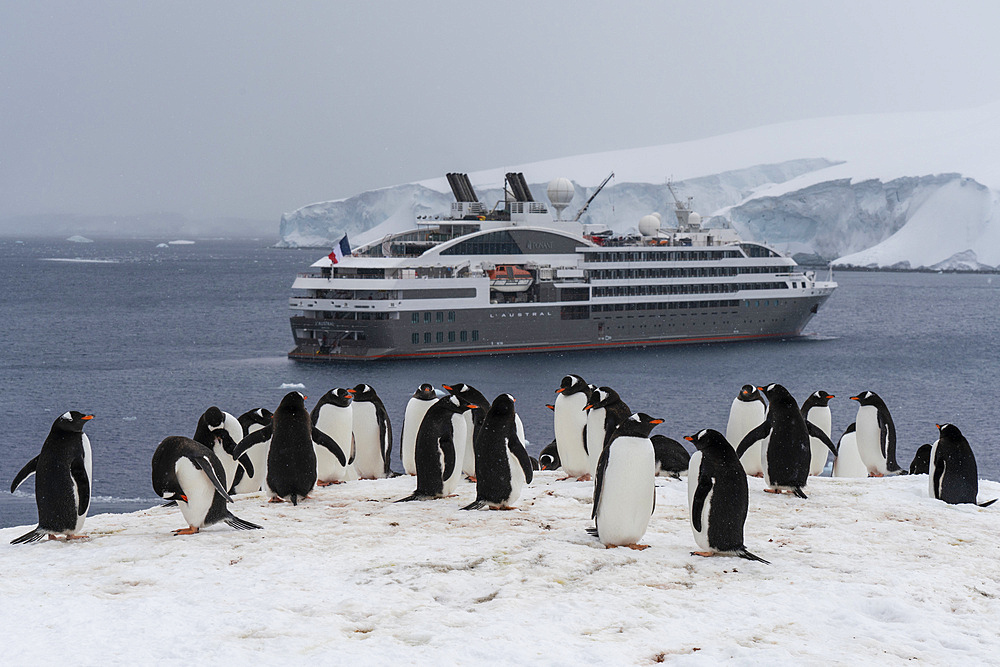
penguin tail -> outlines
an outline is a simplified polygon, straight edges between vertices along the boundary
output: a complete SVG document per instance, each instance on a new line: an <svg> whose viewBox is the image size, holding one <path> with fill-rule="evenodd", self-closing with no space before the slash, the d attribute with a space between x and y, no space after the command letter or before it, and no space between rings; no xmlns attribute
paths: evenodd
<svg viewBox="0 0 1000 667"><path fill-rule="evenodd" d="M39 540L49 532L37 527L35 529L11 541L11 544L26 544L35 542Z"/></svg>
<svg viewBox="0 0 1000 667"><path fill-rule="evenodd" d="M241 519L231 514L223 521L228 525L237 530L245 530L262 529L262 526Z"/></svg>
<svg viewBox="0 0 1000 667"><path fill-rule="evenodd" d="M599 536L597 527L590 527L586 529L587 533L592 536L597 537Z"/></svg>
<svg viewBox="0 0 1000 667"><path fill-rule="evenodd" d="M177 505L177 501L175 500L170 500L160 505L161 508L176 507Z"/></svg>
<svg viewBox="0 0 1000 667"><path fill-rule="evenodd" d="M995 499L981 503L978 504L979 507L987 507L995 503L998 499Z"/></svg>
<svg viewBox="0 0 1000 667"><path fill-rule="evenodd" d="M290 496L290 502L291 502L293 506L297 506L297 501L298 499L297 494L293 493Z"/></svg>
<svg viewBox="0 0 1000 667"><path fill-rule="evenodd" d="M413 494L395 501L393 502L406 502L418 500L420 497L417 493L413 493Z"/></svg>
<svg viewBox="0 0 1000 667"><path fill-rule="evenodd" d="M795 496L803 499L807 499L807 496L801 488L802 487L795 487L793 492Z"/></svg>
<svg viewBox="0 0 1000 667"><path fill-rule="evenodd" d="M750 552L744 547L743 547L733 552L736 556L752 561L760 562L766 564L770 564L770 562Z"/></svg>
<svg viewBox="0 0 1000 667"><path fill-rule="evenodd" d="M481 509L487 505L487 501L478 499L470 504L460 509L464 510L477 510Z"/></svg>

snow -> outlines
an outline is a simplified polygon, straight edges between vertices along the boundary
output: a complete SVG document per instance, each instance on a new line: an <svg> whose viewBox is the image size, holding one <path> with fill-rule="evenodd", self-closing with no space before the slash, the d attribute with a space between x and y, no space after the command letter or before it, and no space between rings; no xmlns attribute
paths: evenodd
<svg viewBox="0 0 1000 667"><path fill-rule="evenodd" d="M659 211L669 227L673 222L673 201L664 184L670 175L681 197L694 196L695 207L715 227L712 217L729 221L748 239L766 242L787 252L814 254L842 265L989 270L1000 264L1000 163L993 158L1000 150L1000 101L972 109L935 112L878 114L814 119L767 126L696 141L570 157L471 173L469 177L482 201L491 206L499 197L506 171L524 172L537 199L544 199L545 185L556 177L571 177L576 191L566 216L577 210L612 169L616 177L587 212L588 222L602 222L618 232L630 231L644 215ZM281 217L282 246L326 246L350 232L353 244L412 227L417 216L446 214L452 197L445 177L369 191L347 199L313 204Z"/></svg>
<svg viewBox="0 0 1000 667"><path fill-rule="evenodd" d="M657 504L641 551L606 549L583 531L590 525L592 483L557 480L558 472L541 472L524 491L516 512L464 512L457 509L474 499L474 484L461 484L456 499L393 504L415 488L414 477L354 482L322 489L298 506L267 504L262 493L238 497L231 509L239 517L265 526L263 531L236 532L220 524L191 537L172 537L169 531L185 525L178 509L157 507L133 514L92 516L85 525L90 541L12 546L6 544L29 527L0 529L5 576L0 581L5 660L11 664L64 662L67 648L78 664L158 663L275 664L310 658L341 664L513 664L650 663L663 658L683 664L885 662L915 659L930 664L987 663L1000 651L995 625L1000 606L999 510L947 504L928 498L926 476L867 479L811 478L807 500L764 494L762 480L752 479L745 544L772 565L721 557L705 559L689 555L695 547L688 519L686 481L657 480ZM1000 496L1000 483L983 481L980 499Z"/></svg>
<svg viewBox="0 0 1000 667"><path fill-rule="evenodd" d="M170 245L191 245L195 244L195 241L180 239L167 242Z"/></svg>
<svg viewBox="0 0 1000 667"><path fill-rule="evenodd" d="M305 389L305 385L301 383L282 383L279 387L279 389L294 389L298 390L301 389Z"/></svg>
<svg viewBox="0 0 1000 667"><path fill-rule="evenodd" d="M79 235L75 235L67 238L66 240L70 242L79 243L93 243L93 240Z"/></svg>

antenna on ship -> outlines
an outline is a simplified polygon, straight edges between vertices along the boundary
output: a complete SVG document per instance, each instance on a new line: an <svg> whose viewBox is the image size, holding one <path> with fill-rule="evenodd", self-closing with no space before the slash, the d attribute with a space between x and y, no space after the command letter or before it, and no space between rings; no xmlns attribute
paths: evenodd
<svg viewBox="0 0 1000 667"><path fill-rule="evenodd" d="M557 210L557 221L561 221L561 215L564 209L567 208L575 195L575 189L572 183L568 178L560 177L552 180L548 185L547 190L547 195L553 208Z"/></svg>
<svg viewBox="0 0 1000 667"><path fill-rule="evenodd" d="M701 216L692 211L692 205L693 197L688 197L684 203L681 202L674 189L672 181L672 177L668 177L666 184L674 200L675 206L675 214L677 218L679 231L686 232L696 230L700 227Z"/></svg>
<svg viewBox="0 0 1000 667"><path fill-rule="evenodd" d="M578 212L572 222L578 222L591 203L610 180L616 175L612 171L597 188L584 205Z"/></svg>

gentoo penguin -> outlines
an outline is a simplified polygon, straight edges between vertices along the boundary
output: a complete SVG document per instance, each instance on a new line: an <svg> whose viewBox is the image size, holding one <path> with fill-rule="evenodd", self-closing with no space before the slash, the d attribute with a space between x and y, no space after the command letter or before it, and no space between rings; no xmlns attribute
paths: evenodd
<svg viewBox="0 0 1000 667"><path fill-rule="evenodd" d="M682 444L666 436L657 434L650 437L653 446L656 464L656 475L670 477L676 479L680 479L680 473L688 471L691 454L687 450Z"/></svg>
<svg viewBox="0 0 1000 667"><path fill-rule="evenodd" d="M555 439L552 442L541 450L538 460L540 470L556 470L561 466Z"/></svg>
<svg viewBox="0 0 1000 667"><path fill-rule="evenodd" d="M258 444L245 450L245 455L252 465L254 471L253 475L248 475L242 465L237 469L234 490L235 494L253 493L261 490L264 483L266 471L267 448L270 441L272 421L272 413L265 408L260 407L246 412L239 416L238 420L244 432L244 440L255 434L254 441Z"/></svg>
<svg viewBox="0 0 1000 667"><path fill-rule="evenodd" d="M353 398L346 388L329 389L319 400L311 412L312 434L317 460L317 486L324 486L345 481L350 478L350 472L354 459L352 402ZM336 448L341 452L341 457L335 456L331 451Z"/></svg>
<svg viewBox="0 0 1000 667"><path fill-rule="evenodd" d="M932 444L922 444L917 450L909 467L909 475L925 474L929 474L930 459L930 455L932 448Z"/></svg>
<svg viewBox="0 0 1000 667"><path fill-rule="evenodd" d="M631 416L618 426L603 451L596 473L592 515L596 527L587 531L596 535L607 548L623 546L638 550L649 547L638 543L644 534L655 506L655 456L649 436L651 430L663 421L640 412Z"/></svg>
<svg viewBox="0 0 1000 667"><path fill-rule="evenodd" d="M958 427L952 424L937 425L940 433L939 439L932 445L929 469L929 488L930 496L950 504L976 504L982 507L992 505L997 499L977 504L978 487L978 474L975 456L967 440Z"/></svg>
<svg viewBox="0 0 1000 667"><path fill-rule="evenodd" d="M744 526L748 511L748 490L747 477L731 445L718 431L707 429L685 439L696 445L697 451L691 456L688 480L688 498L691 521L695 542L702 551L691 554L708 557L718 554L738 556L750 560L766 563L769 562L749 552L744 545Z"/></svg>
<svg viewBox="0 0 1000 667"><path fill-rule="evenodd" d="M465 443L461 465L463 473L475 482L476 477L475 467L476 463L474 444L486 414L491 404L483 394L474 388L463 383L441 385L445 390L454 395L458 396L460 400L478 406L464 413L467 426Z"/></svg>
<svg viewBox="0 0 1000 667"><path fill-rule="evenodd" d="M237 418L213 405L205 411L199 419L193 439L210 448L216 455L222 464L225 472L223 482L230 490L234 483L239 465L232 455L237 445L244 437L243 429Z"/></svg>
<svg viewBox="0 0 1000 667"><path fill-rule="evenodd" d="M288 392L274 412L272 437L268 451L265 489L270 495L269 502L281 502L287 499L295 506L300 499L306 499L315 485L317 478L317 463L312 433L310 415L304 404L305 396L298 392ZM335 456L343 454L335 447L331 452Z"/></svg>
<svg viewBox="0 0 1000 667"><path fill-rule="evenodd" d="M591 480L590 463L587 451L586 436L587 413L585 409L589 399L589 386L580 376L571 374L564 377L559 388L555 390L558 394L554 406L554 430L561 466L566 474L563 480L574 476L579 481Z"/></svg>
<svg viewBox="0 0 1000 667"><path fill-rule="evenodd" d="M858 452L856 433L856 424L852 422L841 436L837 448L837 455L834 459L832 477L853 478L868 478L868 471Z"/></svg>
<svg viewBox="0 0 1000 667"><path fill-rule="evenodd" d="M462 509L479 509L487 505L492 509L512 509L524 484L531 482L533 474L531 463L524 445L523 429L518 428L514 404L516 399L509 394L502 394L494 400L482 423L475 447L477 496L475 501Z"/></svg>
<svg viewBox="0 0 1000 667"><path fill-rule="evenodd" d="M349 391L353 394L353 434L355 445L355 469L359 477L363 479L383 478L390 474L390 458L392 446L392 430L388 414L383 403L373 388L366 384L359 384Z"/></svg>
<svg viewBox="0 0 1000 667"><path fill-rule="evenodd" d="M152 460L152 483L155 494L169 501L176 501L190 527L173 531L173 535L187 535L197 533L202 527L222 522L238 530L258 529L262 527L240 519L229 512L226 505L232 501L222 480L223 466L212 450L197 441L181 436L169 436L161 442L154 453Z"/></svg>
<svg viewBox="0 0 1000 667"><path fill-rule="evenodd" d="M871 391L866 391L850 398L859 402L856 424L858 450L861 458L868 470L870 476L880 477L889 474L906 474L896 462L896 430L889 409L879 395Z"/></svg>
<svg viewBox="0 0 1000 667"><path fill-rule="evenodd" d="M805 420L817 426L826 434L828 438L832 438L832 421L831 412L828 401L836 396L821 390L812 393L801 406L800 412ZM810 437L811 461L809 475L819 475L823 472L828 458L829 450L823 442L816 438Z"/></svg>
<svg viewBox="0 0 1000 667"><path fill-rule="evenodd" d="M802 499L807 497L802 489L807 484L811 454L809 446L809 437L817 437L836 455L835 446L821 430L804 419L794 398L781 384L775 384L757 388L762 391L767 399L768 405L765 422L748 433L737 449L737 455L742 456L756 441L762 441L761 458L765 483L769 488L764 490L771 493L791 492Z"/></svg>
<svg viewBox="0 0 1000 667"><path fill-rule="evenodd" d="M585 409L587 410L586 442L590 465L590 474L595 474L603 448L612 435L617 426L629 418L632 412L615 390L607 386L598 388L591 393L588 404Z"/></svg>
<svg viewBox="0 0 1000 667"><path fill-rule="evenodd" d="M416 475L414 455L416 436L423 417L431 405L439 398L432 384L426 383L420 385L408 401L405 408L401 434L400 454L405 474Z"/></svg>
<svg viewBox="0 0 1000 667"><path fill-rule="evenodd" d="M766 401L756 386L747 384L742 387L739 393L732 403L726 433L726 439L735 448L741 443L746 434L764 422L766 413ZM758 442L750 446L740 459L747 474L753 476L762 476L763 472L760 443Z"/></svg>
<svg viewBox="0 0 1000 667"><path fill-rule="evenodd" d="M417 487L414 493L398 502L439 498L449 495L454 491L461 473L461 461L457 459L456 442L460 440L464 441L466 424L463 413L475 407L452 395L439 399L429 408L422 421L416 440L415 458L417 470Z"/></svg>
<svg viewBox="0 0 1000 667"><path fill-rule="evenodd" d="M43 443L39 454L28 462L16 475L10 487L11 494L31 475L35 474L35 496L39 522L35 529L13 540L11 544L34 543L45 535L54 540L59 534L69 539L81 539L87 536L79 534L83 527L90 504L92 484L92 461L91 448L88 436L83 433L83 428L94 416L73 410L62 414L54 422L47 437Z"/></svg>

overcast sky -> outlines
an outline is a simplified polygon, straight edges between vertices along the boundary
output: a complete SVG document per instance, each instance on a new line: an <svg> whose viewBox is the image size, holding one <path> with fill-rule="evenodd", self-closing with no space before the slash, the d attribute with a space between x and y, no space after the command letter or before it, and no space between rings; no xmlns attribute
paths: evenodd
<svg viewBox="0 0 1000 667"><path fill-rule="evenodd" d="M860 113L968 108L1000 99L1000 3L884 1L636 2L621 1L443 2L208 2L0 1L0 216L58 213L126 215L173 212L192 218L240 217L270 220L306 204L349 196L368 189L443 175L580 154L689 140L787 120Z"/></svg>

